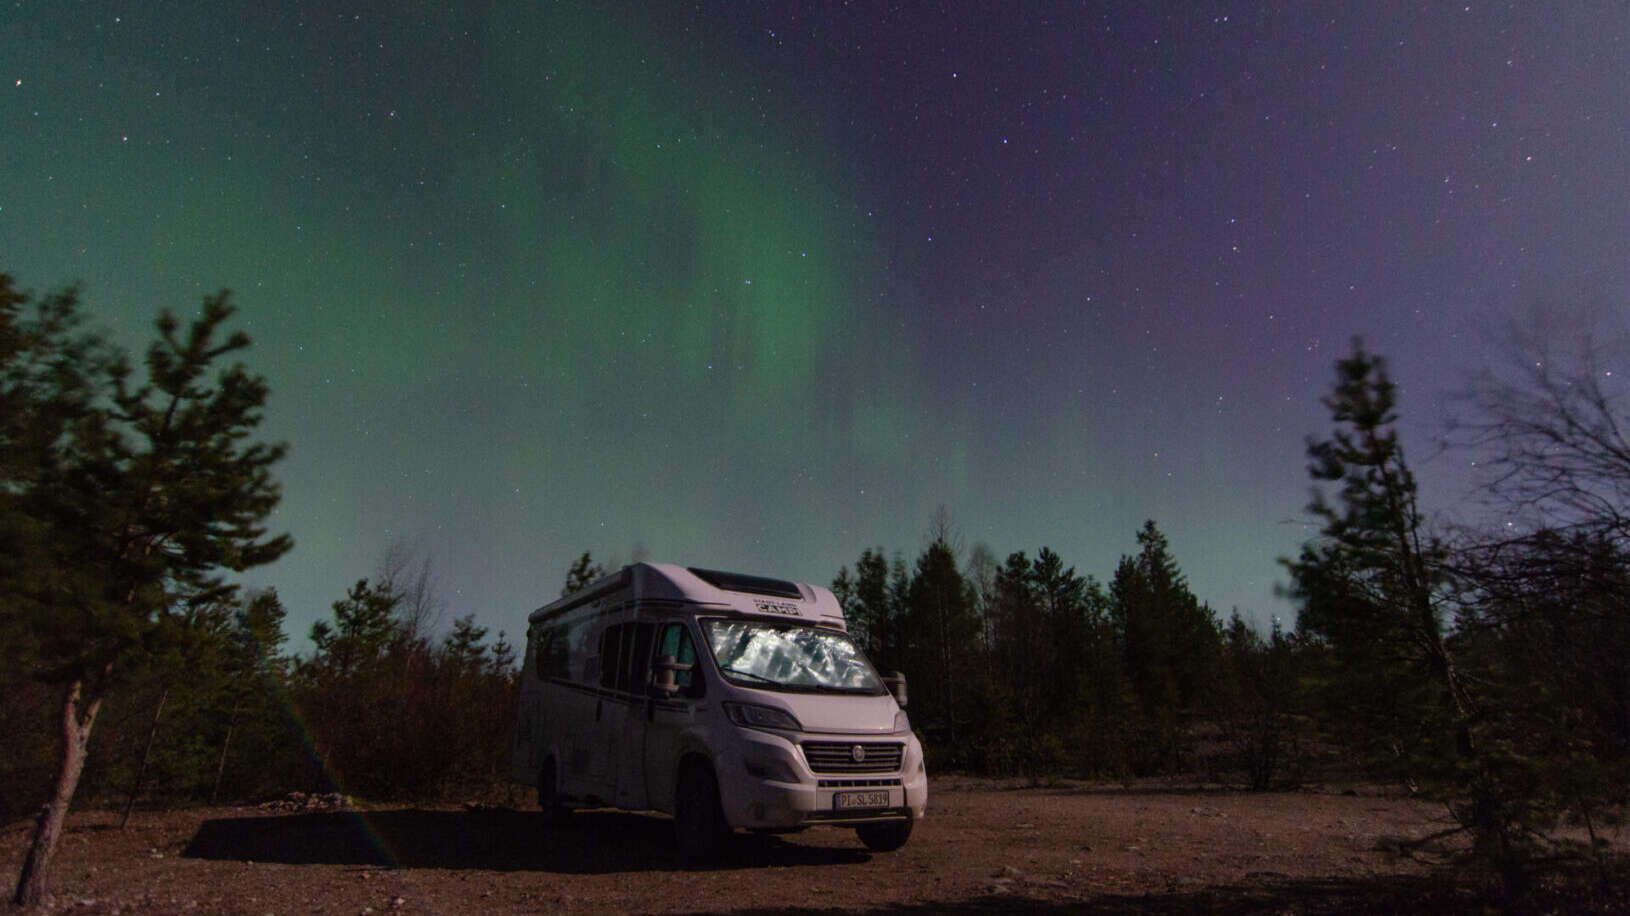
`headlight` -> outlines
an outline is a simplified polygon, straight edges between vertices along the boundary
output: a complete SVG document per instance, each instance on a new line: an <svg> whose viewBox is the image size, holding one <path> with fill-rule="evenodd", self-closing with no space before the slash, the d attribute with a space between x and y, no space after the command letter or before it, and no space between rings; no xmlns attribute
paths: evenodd
<svg viewBox="0 0 1630 916"><path fill-rule="evenodd" d="M730 720L736 724L743 727L784 731L802 731L801 725L790 713L773 707L731 702L724 702L722 706Z"/></svg>
<svg viewBox="0 0 1630 916"><path fill-rule="evenodd" d="M893 733L898 734L909 732L911 728L907 714L904 710L898 710L894 718Z"/></svg>

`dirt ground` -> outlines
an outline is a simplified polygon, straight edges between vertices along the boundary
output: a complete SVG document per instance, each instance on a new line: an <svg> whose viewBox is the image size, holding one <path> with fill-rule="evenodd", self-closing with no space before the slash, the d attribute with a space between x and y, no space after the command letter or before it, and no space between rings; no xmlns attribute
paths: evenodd
<svg viewBox="0 0 1630 916"><path fill-rule="evenodd" d="M671 822L657 815L578 811L568 825L554 827L533 810L379 807L357 812L283 813L247 807L136 814L123 831L112 812L75 814L54 865L49 913L212 913L473 914L519 912L916 913L1145 912L1297 913L1484 910L1479 879L1444 869L1406 846L1445 827L1440 807L1375 794L1206 792L1082 784L1026 787L943 778L932 785L928 812L904 850L869 854L849 830L818 828L785 837L737 835L718 866L687 867L673 851ZM1604 888L1593 880L1585 899L1552 897L1541 909L1623 911L1630 903L1623 881ZM0 832L0 879L12 890L31 825L14 823Z"/></svg>

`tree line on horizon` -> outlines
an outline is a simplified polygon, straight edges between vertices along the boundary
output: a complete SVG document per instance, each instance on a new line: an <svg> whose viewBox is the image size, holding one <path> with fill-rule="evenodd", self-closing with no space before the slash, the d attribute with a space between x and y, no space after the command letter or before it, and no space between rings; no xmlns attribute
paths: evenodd
<svg viewBox="0 0 1630 916"><path fill-rule="evenodd" d="M1603 347L1532 340L1544 355L1487 375L1468 393L1467 414L1444 434L1486 466L1500 524L1437 524L1418 509L1418 486L1397 435L1398 397L1384 361L1356 341L1324 399L1333 428L1307 445L1319 533L1284 563L1297 621L1259 633L1235 611L1225 619L1192 592L1157 522L1146 521L1106 582L1083 574L1047 546L1000 556L980 543L966 550L943 510L915 558L869 546L830 583L857 640L880 669L909 676L909 714L935 770L1014 777L1159 778L1261 789L1378 778L1446 804L1482 861L1517 895L1537 861L1562 852L1602 859L1630 798L1630 416ZM224 330L234 311L225 292L209 298L190 327L164 312L140 370L97 335L85 332L76 288L33 299L0 273L0 732L0 822L40 815L15 900L38 900L69 804L160 805L260 801L295 791L339 791L378 801L489 798L520 802L506 778L516 699L518 647L463 616L445 628L431 559L397 544L311 628L309 655L286 652L285 611L274 590L241 594L224 575L275 560L292 542L263 527L280 494L272 472L284 449L254 439L269 386L233 359L249 338ZM585 552L566 569L564 595L606 572ZM1580 827L1584 843L1558 839L1557 826Z"/></svg>
<svg viewBox="0 0 1630 916"><path fill-rule="evenodd" d="M910 566L898 553L890 561L881 547L864 550L851 569L842 567L831 585L856 637L879 668L908 674L913 725L923 735L931 766L990 775L1154 776L1209 771L1215 777L1233 763L1194 726L1203 719L1222 722L1225 705L1244 698L1236 668L1265 644L1236 612L1226 624L1191 592L1163 534L1151 519L1136 533L1137 553L1122 557L1108 586L1078 572L1048 547L1010 554L999 564L988 547L978 544L961 559L957 536L942 511L932 525L927 546Z"/></svg>
<svg viewBox="0 0 1630 916"><path fill-rule="evenodd" d="M396 579L359 580L310 633L314 648L307 656L286 653L285 609L274 590L251 592L191 613L190 634L129 670L105 705L96 753L88 760L80 781L82 796L129 809L274 800L296 791L312 794L337 792L379 800L485 797L504 778L517 682L516 649L501 632L494 640L467 615L439 635L416 625L410 610L417 595ZM56 763L51 721L39 713L53 701L44 684L8 679L0 723L14 737L0 761L0 813L8 823L37 812Z"/></svg>

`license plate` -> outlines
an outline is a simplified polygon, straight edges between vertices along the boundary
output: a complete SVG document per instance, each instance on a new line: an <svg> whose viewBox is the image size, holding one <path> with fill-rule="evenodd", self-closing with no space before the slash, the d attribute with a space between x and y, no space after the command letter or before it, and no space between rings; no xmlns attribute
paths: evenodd
<svg viewBox="0 0 1630 916"><path fill-rule="evenodd" d="M834 794L834 807L839 810L854 809L877 808L887 807L889 803L889 792L885 790L872 791L840 792Z"/></svg>

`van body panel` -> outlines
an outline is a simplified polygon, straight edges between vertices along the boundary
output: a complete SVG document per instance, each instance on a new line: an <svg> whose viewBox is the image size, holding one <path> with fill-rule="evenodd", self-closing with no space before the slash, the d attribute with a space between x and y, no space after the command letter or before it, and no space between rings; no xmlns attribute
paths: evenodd
<svg viewBox="0 0 1630 916"><path fill-rule="evenodd" d="M830 590L806 584L663 564L640 563L625 568L531 613L510 776L520 784L535 785L548 760L554 762L560 799L569 804L673 813L680 765L690 755L706 759L717 777L721 807L731 828L793 830L816 823L850 825L923 816L928 784L920 746L895 700L847 634L841 610ZM654 688L654 670L672 656L677 692L668 697Z"/></svg>

